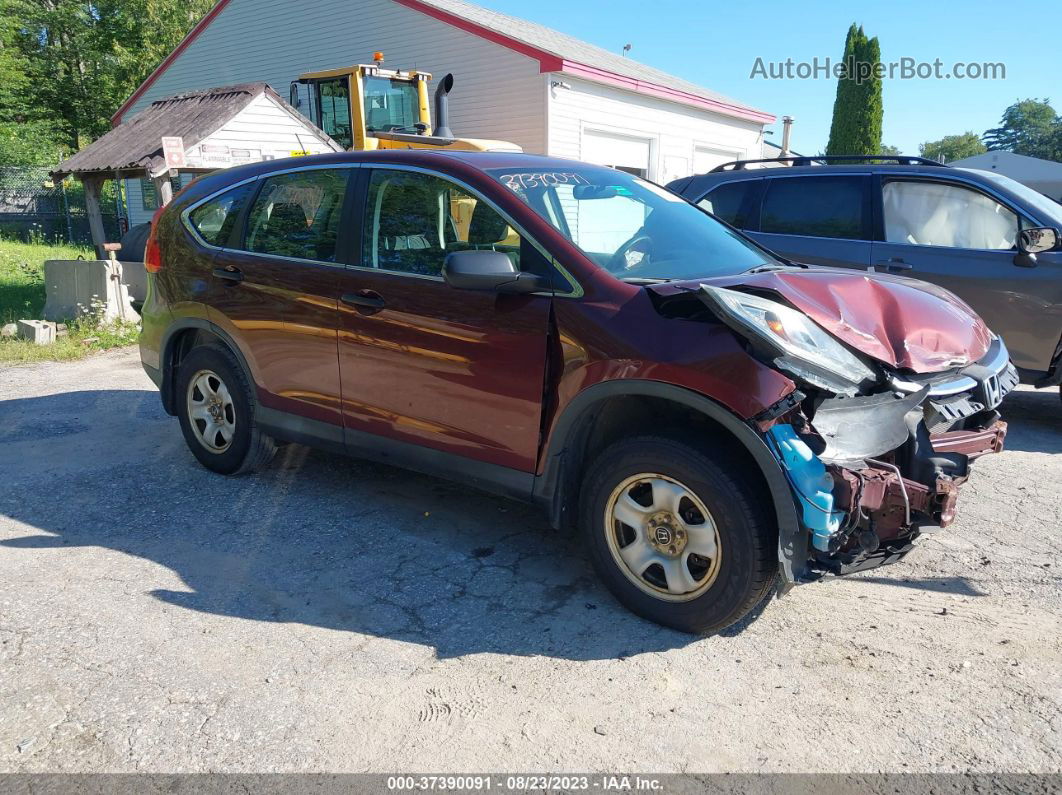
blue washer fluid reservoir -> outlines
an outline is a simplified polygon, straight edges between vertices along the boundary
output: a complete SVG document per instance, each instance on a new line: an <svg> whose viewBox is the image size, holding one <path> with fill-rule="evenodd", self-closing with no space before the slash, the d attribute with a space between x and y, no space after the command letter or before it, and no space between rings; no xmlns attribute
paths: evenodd
<svg viewBox="0 0 1062 795"><path fill-rule="evenodd" d="M796 497L802 508L804 525L812 532L812 543L817 550L830 552L830 540L839 528L844 514L834 511L833 478L826 470L825 466L789 424L778 424L768 429L767 434L772 440L775 454L781 463Z"/></svg>

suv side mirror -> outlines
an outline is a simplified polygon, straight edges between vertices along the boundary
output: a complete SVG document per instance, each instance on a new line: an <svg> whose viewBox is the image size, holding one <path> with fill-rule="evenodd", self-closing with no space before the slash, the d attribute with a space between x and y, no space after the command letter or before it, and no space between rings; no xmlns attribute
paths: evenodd
<svg viewBox="0 0 1062 795"><path fill-rule="evenodd" d="M1021 230L1019 234L1017 244L1020 252L1026 254L1035 254L1054 250L1059 245L1060 235L1059 230L1049 227L1031 228Z"/></svg>
<svg viewBox="0 0 1062 795"><path fill-rule="evenodd" d="M548 285L536 274L518 271L512 260L504 253L492 250L469 250L449 253L446 257L443 266L443 277L446 283L453 288L488 291L510 294L530 293L548 289Z"/></svg>

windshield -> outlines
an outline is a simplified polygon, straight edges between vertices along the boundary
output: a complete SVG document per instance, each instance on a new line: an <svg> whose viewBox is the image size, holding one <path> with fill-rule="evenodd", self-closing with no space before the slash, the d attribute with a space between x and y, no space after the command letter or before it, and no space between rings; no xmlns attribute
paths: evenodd
<svg viewBox="0 0 1062 795"><path fill-rule="evenodd" d="M997 173L979 169L958 169L974 173L988 179L1000 187L1007 189L1030 205L1038 215L1042 217L1042 221L1050 225L1062 228L1062 205L1046 196L1023 184L1013 179Z"/></svg>
<svg viewBox="0 0 1062 795"><path fill-rule="evenodd" d="M620 279L639 280L691 279L742 272L762 266L782 264L703 211L658 186L625 173L604 167L578 165L561 170L523 169L492 169L488 172L569 239L594 262Z"/></svg>
<svg viewBox="0 0 1062 795"><path fill-rule="evenodd" d="M418 92L415 82L376 76L369 76L364 79L364 99L366 126L367 131L390 131L407 129L412 130L415 123L420 121Z"/></svg>

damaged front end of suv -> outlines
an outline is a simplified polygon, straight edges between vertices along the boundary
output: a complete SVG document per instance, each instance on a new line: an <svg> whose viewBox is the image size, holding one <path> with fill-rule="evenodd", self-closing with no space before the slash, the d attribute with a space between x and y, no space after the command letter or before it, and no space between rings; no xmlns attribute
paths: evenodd
<svg viewBox="0 0 1062 795"><path fill-rule="evenodd" d="M726 324L747 342L748 353L789 376L798 389L750 421L776 458L791 487L805 533L799 538L779 540L787 572L796 581L851 573L898 561L908 553L918 535L953 522L958 490L967 479L973 459L1002 449L1007 427L996 410L1005 395L1019 383L1003 341L991 333L975 313L953 295L934 286L905 279L823 270L786 269L754 274L735 284L702 283L696 293L715 319Z"/></svg>

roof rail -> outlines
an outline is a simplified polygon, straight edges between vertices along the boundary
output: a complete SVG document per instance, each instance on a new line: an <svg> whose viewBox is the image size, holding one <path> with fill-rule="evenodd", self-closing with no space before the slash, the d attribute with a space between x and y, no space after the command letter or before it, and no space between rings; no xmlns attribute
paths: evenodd
<svg viewBox="0 0 1062 795"><path fill-rule="evenodd" d="M887 161L900 165L916 165L948 167L943 163L919 156L895 155L881 154L877 155L839 155L795 156L771 158L738 160L727 162L713 168L710 173L738 170L744 170L749 164L772 163L788 163L794 166L806 166L814 163L827 165L833 163L853 163Z"/></svg>

